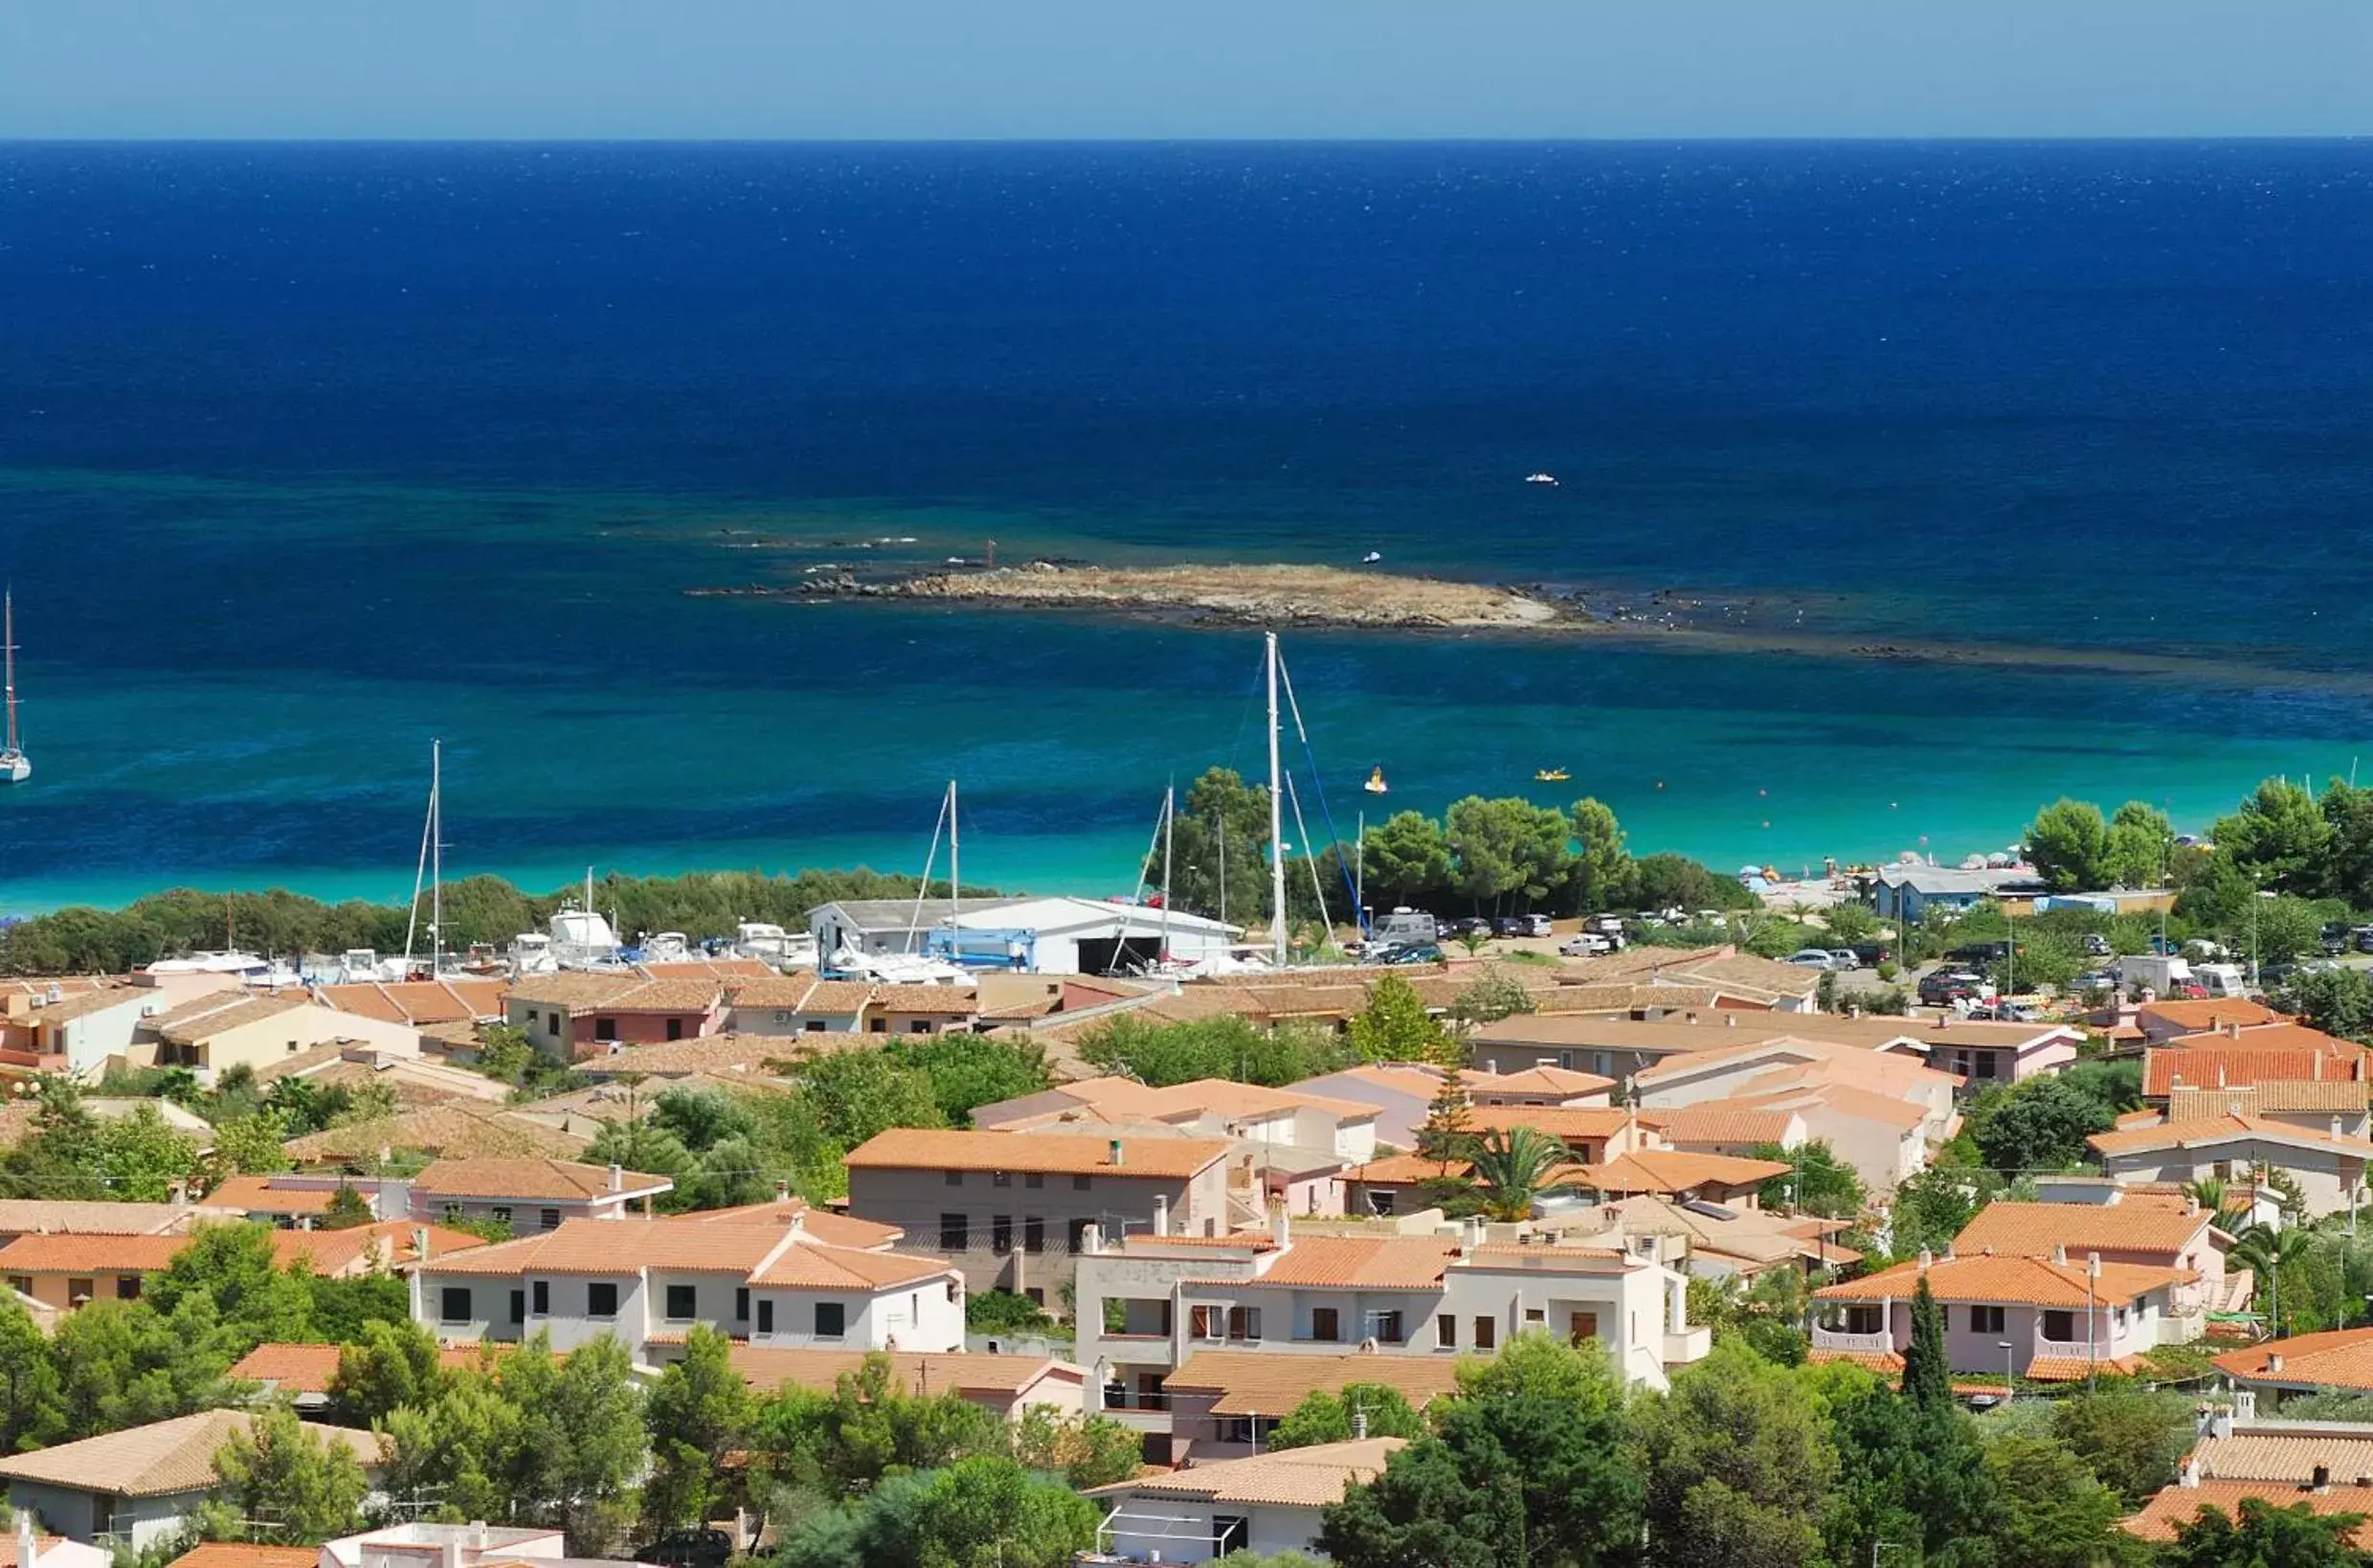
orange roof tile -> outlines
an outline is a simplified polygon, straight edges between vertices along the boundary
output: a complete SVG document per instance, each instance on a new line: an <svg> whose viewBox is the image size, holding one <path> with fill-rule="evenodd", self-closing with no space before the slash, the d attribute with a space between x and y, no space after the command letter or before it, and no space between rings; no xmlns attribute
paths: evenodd
<svg viewBox="0 0 2373 1568"><path fill-rule="evenodd" d="M1278 1415L1291 1410L1312 1392L1335 1393L1356 1382L1394 1387L1417 1409L1456 1392L1458 1360L1453 1357L1414 1357L1359 1353L1294 1355L1265 1353L1196 1351L1162 1382L1166 1392L1217 1392L1214 1415Z"/></svg>
<svg viewBox="0 0 2373 1568"><path fill-rule="evenodd" d="M662 1175L621 1171L617 1188L612 1188L608 1167L558 1159L483 1157L437 1159L414 1177L414 1192L437 1198L584 1200L607 1198L630 1198L672 1189L672 1179Z"/></svg>
<svg viewBox="0 0 2373 1568"><path fill-rule="evenodd" d="M692 1224L724 1222L771 1224L787 1229L795 1219L818 1241L830 1245L873 1250L891 1245L906 1234L901 1227L844 1215L830 1209L814 1207L799 1198L787 1198L723 1209L698 1210L672 1217L673 1222Z"/></svg>
<svg viewBox="0 0 2373 1568"><path fill-rule="evenodd" d="M1399 1438L1376 1438L1277 1451L1251 1458L1216 1462L1088 1490L1085 1495L1101 1498L1134 1493L1155 1498L1187 1497L1218 1504L1286 1506L1316 1509L1339 1504L1349 1488L1373 1481L1406 1440Z"/></svg>
<svg viewBox="0 0 2373 1568"><path fill-rule="evenodd" d="M229 1541L204 1542L170 1561L166 1568L314 1568L321 1555L318 1546L284 1546Z"/></svg>
<svg viewBox="0 0 2373 1568"><path fill-rule="evenodd" d="M2146 1098L2164 1099L2176 1085L2210 1088L2246 1086L2264 1081L2350 1077L2356 1070L2352 1060L2327 1048L2280 1046L2211 1035L2185 1038L2149 1048L2145 1053L2143 1092Z"/></svg>
<svg viewBox="0 0 2373 1568"><path fill-rule="evenodd" d="M1490 1106L1477 1105L1469 1108L1469 1126L1475 1133L1524 1127L1565 1141L1610 1138L1623 1131L1634 1120L1650 1130L1662 1126L1664 1112L1648 1110L1635 1111L1623 1108L1541 1106L1535 1105Z"/></svg>
<svg viewBox="0 0 2373 1568"><path fill-rule="evenodd" d="M1796 1111L1735 1099L1714 1099L1657 1110L1666 1140L1672 1145L1707 1144L1754 1145L1781 1143L1798 1120Z"/></svg>
<svg viewBox="0 0 2373 1568"><path fill-rule="evenodd" d="M2205 1120L2178 1123L2168 1122L2151 1127L2093 1134L2087 1142L2103 1154L2196 1148L2239 1140L2260 1140L2295 1147L2309 1147L2373 1158L2373 1142L2343 1136L2336 1138L2325 1131L2237 1112Z"/></svg>
<svg viewBox="0 0 2373 1568"><path fill-rule="evenodd" d="M2242 1501L2254 1498L2281 1511L2303 1506L2317 1516L2344 1513L2373 1516L2373 1499L2361 1489L2339 1486L2323 1492L2301 1490L2295 1483L2201 1479L2196 1486L2170 1485L2153 1496L2138 1512L2120 1522L2127 1532L2148 1541L2174 1541L2180 1526L2193 1522L2204 1509L2236 1519ZM2350 1541L2360 1550L2373 1550L2373 1518L2351 1532Z"/></svg>
<svg viewBox="0 0 2373 1568"><path fill-rule="evenodd" d="M258 1345L231 1368L231 1377L271 1384L283 1393L322 1394L327 1392L340 1361L340 1345L269 1342Z"/></svg>
<svg viewBox="0 0 2373 1568"><path fill-rule="evenodd" d="M335 1197L335 1190L274 1187L269 1176L236 1176L225 1179L206 1195L205 1201L212 1206L234 1207L252 1212L297 1214L319 1214L326 1210Z"/></svg>
<svg viewBox="0 0 2373 1568"><path fill-rule="evenodd" d="M1343 1175L1343 1180L1373 1185L1400 1185L1415 1184L1444 1176L1454 1179L1468 1176L1472 1171L1471 1163L1464 1160L1452 1160L1445 1163L1412 1154L1381 1156L1365 1164L1348 1169Z"/></svg>
<svg viewBox="0 0 2373 1568"><path fill-rule="evenodd" d="M1594 1074L1550 1065L1537 1064L1532 1067L1503 1072L1472 1070L1462 1075L1463 1085L1470 1095L1497 1092L1579 1096L1601 1092L1613 1088L1614 1080Z"/></svg>
<svg viewBox="0 0 2373 1568"><path fill-rule="evenodd" d="M29 1234L16 1237L0 1248L0 1271L19 1273L136 1273L162 1270L192 1239L187 1235L130 1235Z"/></svg>
<svg viewBox="0 0 2373 1568"><path fill-rule="evenodd" d="M1739 1187L1755 1185L1790 1171L1788 1163L1735 1156L1668 1150L1644 1150L1578 1169L1579 1182L1604 1192L1684 1193L1710 1186Z"/></svg>
<svg viewBox="0 0 2373 1568"><path fill-rule="evenodd" d="M1955 1239L1955 1252L1964 1255L1987 1252L2048 1258L2056 1245L2074 1259L2089 1251L2113 1250L2164 1252L2173 1257L2197 1241L2215 1217L2181 1199L2147 1194L2123 1194L2114 1204L1995 1201L1982 1208Z"/></svg>
<svg viewBox="0 0 2373 1568"><path fill-rule="evenodd" d="M2137 1010L2137 1019L2162 1022L2184 1034L2211 1032L2227 1024L2261 1025L2281 1020L2285 1017L2262 1003L2243 998L2205 999L2202 1000L2175 999L2147 1002Z"/></svg>
<svg viewBox="0 0 2373 1568"><path fill-rule="evenodd" d="M1260 1280L1264 1285L1393 1289L1432 1289L1440 1285L1445 1266L1459 1253L1456 1243L1434 1237L1311 1237L1296 1238Z"/></svg>
<svg viewBox="0 0 2373 1568"><path fill-rule="evenodd" d="M2373 1391L2373 1327L2295 1335L2223 1354L2211 1358L2217 1367L2237 1381L2272 1383L2287 1386ZM2271 1364L2277 1355L2283 1363L2278 1371Z"/></svg>
<svg viewBox="0 0 2373 1568"><path fill-rule="evenodd" d="M1220 1139L1108 1139L1071 1134L907 1129L892 1129L878 1134L844 1157L847 1169L908 1169L952 1171L1003 1171L1184 1180L1226 1156L1232 1145ZM1120 1160L1112 1159L1113 1144L1118 1144Z"/></svg>
<svg viewBox="0 0 2373 1568"><path fill-rule="evenodd" d="M218 1409L137 1426L0 1460L0 1477L130 1497L146 1497L209 1490L216 1484L215 1457L234 1433L246 1430L253 1418L247 1412ZM371 1433L304 1422L305 1433L323 1442L344 1444L366 1465L379 1465L385 1452L385 1440Z"/></svg>
<svg viewBox="0 0 2373 1568"><path fill-rule="evenodd" d="M1870 1301L1911 1300L1924 1273L1936 1299L1949 1302L2005 1303L2053 1308L2105 1306L2130 1302L2153 1290L2198 1279L2197 1271L2104 1262L2098 1279L2090 1282L2083 1261L2060 1265L2039 1257L1981 1256L1936 1259L1925 1269L1914 1260L1862 1278L1823 1287L1814 1293L1819 1300Z"/></svg>

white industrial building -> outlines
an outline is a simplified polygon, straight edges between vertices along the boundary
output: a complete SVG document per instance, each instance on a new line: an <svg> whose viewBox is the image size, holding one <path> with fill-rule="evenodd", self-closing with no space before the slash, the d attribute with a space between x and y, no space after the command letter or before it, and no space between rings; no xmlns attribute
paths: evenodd
<svg viewBox="0 0 2373 1568"><path fill-rule="evenodd" d="M854 900L824 905L809 912L808 924L823 955L842 951L870 955L910 953L953 960L969 968L1056 974L1125 973L1167 959L1188 965L1226 954L1240 930L1208 918L1121 902L1057 896L968 902L951 917L944 900L925 904L919 913L913 901Z"/></svg>

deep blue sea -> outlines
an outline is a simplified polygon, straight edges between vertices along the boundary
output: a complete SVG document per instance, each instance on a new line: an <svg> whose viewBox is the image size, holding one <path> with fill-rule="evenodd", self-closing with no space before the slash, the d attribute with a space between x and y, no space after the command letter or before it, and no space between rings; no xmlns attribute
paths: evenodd
<svg viewBox="0 0 2373 1568"><path fill-rule="evenodd" d="M2344 773L2373 746L2373 145L2250 144L1628 146L0 146L0 574L15 584L31 784L0 790L0 910L193 883L400 897L411 886L431 735L446 739L448 865L557 885L584 868L919 866L945 779L963 781L967 880L1126 891L1166 780L1260 760L1255 635L875 606L685 597L685 587L794 580L812 564L977 553L1322 561L1703 595L1780 629L2076 649L2066 664L1919 663L1680 646L1296 633L1286 649L1311 734L1303 803L1348 836L1370 765L1426 811L1468 791L1608 799L1641 849L1674 847L1729 863L1997 848L2052 795L2153 798L2196 824L2269 772ZM2090 669L2099 648L2183 655L2167 669Z"/></svg>

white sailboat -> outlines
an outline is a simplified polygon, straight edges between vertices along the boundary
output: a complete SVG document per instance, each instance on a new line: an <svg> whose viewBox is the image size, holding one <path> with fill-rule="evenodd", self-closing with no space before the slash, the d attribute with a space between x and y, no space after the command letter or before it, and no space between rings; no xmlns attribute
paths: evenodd
<svg viewBox="0 0 2373 1568"><path fill-rule="evenodd" d="M5 745L0 745L0 782L23 782L32 775L32 764L20 745L13 661L16 649L13 634L12 593L0 590L0 661L5 662L5 677L0 688L5 694Z"/></svg>

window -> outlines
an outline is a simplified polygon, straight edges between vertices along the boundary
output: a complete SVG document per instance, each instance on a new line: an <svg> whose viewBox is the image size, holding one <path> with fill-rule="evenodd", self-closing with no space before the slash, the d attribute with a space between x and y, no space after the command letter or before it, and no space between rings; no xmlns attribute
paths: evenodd
<svg viewBox="0 0 2373 1568"><path fill-rule="evenodd" d="M556 1010L547 1018L547 1031L548 1036L557 1037L562 1033L563 1015Z"/></svg>
<svg viewBox="0 0 2373 1568"><path fill-rule="evenodd" d="M1574 1070L1575 1053L1571 1050L1560 1050L1557 1054L1557 1064L1561 1070Z"/></svg>
<svg viewBox="0 0 2373 1568"><path fill-rule="evenodd" d="M747 1322L750 1316L750 1292L747 1287L735 1288L733 1317L736 1322Z"/></svg>
<svg viewBox="0 0 2373 1568"><path fill-rule="evenodd" d="M1003 1171L992 1172L992 1181L993 1187L1010 1187L1012 1183L1012 1173Z"/></svg>
<svg viewBox="0 0 2373 1568"><path fill-rule="evenodd" d="M1611 1053L1603 1050L1593 1050L1591 1072L1602 1077L1611 1076L1612 1069Z"/></svg>
<svg viewBox="0 0 2373 1568"><path fill-rule="evenodd" d="M442 1205L443 1221L448 1224L458 1223L465 1218L465 1207L459 1202L449 1201Z"/></svg>
<svg viewBox="0 0 2373 1568"><path fill-rule="evenodd" d="M549 1283L546 1281L534 1281L531 1286L532 1311L540 1317L549 1312Z"/></svg>
<svg viewBox="0 0 2373 1568"><path fill-rule="evenodd" d="M1952 1310L1949 1305L1938 1303L1938 1314L1939 1326L1948 1333L1952 1330Z"/></svg>
<svg viewBox="0 0 2373 1568"><path fill-rule="evenodd" d="M804 1032L826 1032L826 1023L821 1019L808 1019L804 1026Z"/></svg>
<svg viewBox="0 0 2373 1568"><path fill-rule="evenodd" d="M2052 1341L2069 1342L2074 1339L2075 1331L2072 1311L2065 1310L2047 1310L2042 1314L2042 1334L2045 1339Z"/></svg>
<svg viewBox="0 0 2373 1568"><path fill-rule="evenodd" d="M964 1183L964 1174L957 1170L950 1170L944 1173L943 1180L945 1185L952 1187L961 1187Z"/></svg>
<svg viewBox="0 0 2373 1568"><path fill-rule="evenodd" d="M70 1307L77 1308L86 1305L95 1295L94 1282L90 1279L70 1279L68 1291Z"/></svg>
<svg viewBox="0 0 2373 1568"><path fill-rule="evenodd" d="M1025 1297L1035 1305L1043 1307L1045 1299L1044 1288L1033 1287L1025 1288L1024 1293Z"/></svg>
<svg viewBox="0 0 2373 1568"><path fill-rule="evenodd" d="M1249 1534L1249 1517L1214 1514L1212 1520L1215 1548L1218 1557L1224 1557L1230 1554L1246 1550Z"/></svg>
<svg viewBox="0 0 2373 1568"><path fill-rule="evenodd" d="M1972 1332L1981 1333L2000 1334L2005 1332L2005 1309L2000 1306L1974 1306L1969 1309Z"/></svg>
<svg viewBox="0 0 2373 1568"><path fill-rule="evenodd" d="M1369 1189L1366 1195L1369 1207L1372 1214L1378 1217L1389 1217L1395 1213L1398 1194L1388 1190Z"/></svg>
<svg viewBox="0 0 2373 1568"><path fill-rule="evenodd" d="M908 1030L909 1034L923 1035L931 1032L929 1020L917 1019L908 1020Z"/></svg>
<svg viewBox="0 0 2373 1568"><path fill-rule="evenodd" d="M1082 1219L1074 1219L1067 1221L1066 1228L1067 1249L1074 1254L1080 1253L1083 1249L1086 1229L1092 1221Z"/></svg>
<svg viewBox="0 0 2373 1568"><path fill-rule="evenodd" d="M962 1213L942 1213L939 1222L939 1249L943 1251L963 1251L969 1248L969 1217Z"/></svg>
<svg viewBox="0 0 2373 1568"><path fill-rule="evenodd" d="M1473 1343L1475 1350L1489 1351L1494 1348L1496 1340L1496 1321L1493 1317L1478 1315L1473 1319Z"/></svg>
<svg viewBox="0 0 2373 1568"><path fill-rule="evenodd" d="M672 1042L683 1039L683 1020L679 1018L669 1018L666 1022L666 1039Z"/></svg>
<svg viewBox="0 0 2373 1568"><path fill-rule="evenodd" d="M539 1023L539 1016L536 1010L531 1009L525 1012L526 1027L532 1030Z"/></svg>
<svg viewBox="0 0 2373 1568"><path fill-rule="evenodd" d="M1456 1317L1448 1312L1441 1312L1436 1317L1437 1342L1439 1348L1456 1349L1458 1341Z"/></svg>
<svg viewBox="0 0 2373 1568"><path fill-rule="evenodd" d="M1845 1315L1845 1332L1856 1334L1875 1334L1886 1331L1886 1310L1878 1305L1857 1305L1847 1308Z"/></svg>
<svg viewBox="0 0 2373 1568"><path fill-rule="evenodd" d="M1312 1309L1310 1337L1314 1340L1324 1342L1337 1342L1340 1337L1338 1313L1335 1309Z"/></svg>
<svg viewBox="0 0 2373 1568"><path fill-rule="evenodd" d="M1072 1188L1076 1191L1091 1191L1091 1177L1086 1175L1075 1175L1072 1178Z"/></svg>
<svg viewBox="0 0 2373 1568"><path fill-rule="evenodd" d="M1013 1248L1013 1229L1012 1217L1007 1215L993 1216L992 1226L992 1252L1000 1255L1009 1254Z"/></svg>
<svg viewBox="0 0 2373 1568"><path fill-rule="evenodd" d="M9 1288L19 1294L32 1294L34 1288L34 1281L31 1275L16 1274L9 1276Z"/></svg>
<svg viewBox="0 0 2373 1568"><path fill-rule="evenodd" d="M598 1319L615 1319L617 1314L617 1286L614 1283L589 1283L587 1294L589 1317Z"/></svg>
<svg viewBox="0 0 2373 1568"><path fill-rule="evenodd" d="M489 1211L489 1219L503 1225L510 1226L513 1217L513 1210L508 1206L494 1206Z"/></svg>
<svg viewBox="0 0 2373 1568"><path fill-rule="evenodd" d="M819 1302L815 1308L815 1336L820 1338L841 1338L845 1332L845 1305L835 1302Z"/></svg>
<svg viewBox="0 0 2373 1568"><path fill-rule="evenodd" d="M1569 1331L1571 1342L1578 1346L1595 1339L1598 1334L1598 1317L1596 1311L1573 1311L1570 1315Z"/></svg>
<svg viewBox="0 0 2373 1568"><path fill-rule="evenodd" d="M1255 1416L1222 1418L1220 1424L1220 1442L1242 1445L1257 1445L1267 1442L1279 1422L1277 1418Z"/></svg>
<svg viewBox="0 0 2373 1568"><path fill-rule="evenodd" d="M616 1019L609 1018L597 1018L595 1021L595 1035L598 1040L615 1040L617 1033Z"/></svg>
<svg viewBox="0 0 2373 1568"><path fill-rule="evenodd" d="M1529 1327L1545 1324L1545 1310L1541 1309L1526 1309L1523 1315L1525 1324Z"/></svg>
<svg viewBox="0 0 2373 1568"><path fill-rule="evenodd" d="M1198 1305L1190 1308L1189 1337L1198 1339L1214 1340L1220 1338L1220 1310L1211 1306Z"/></svg>
<svg viewBox="0 0 2373 1568"><path fill-rule="evenodd" d="M774 1302L771 1299L761 1299L757 1305L757 1332L762 1334L772 1334L774 1327Z"/></svg>
<svg viewBox="0 0 2373 1568"><path fill-rule="evenodd" d="M887 1019L877 1018L867 1020L867 1026L868 1032L877 1033L887 1033Z"/></svg>
<svg viewBox="0 0 2373 1568"><path fill-rule="evenodd" d="M1044 1184L1044 1173L1033 1172L1025 1174L1024 1180L1025 1187L1029 1189L1041 1189Z"/></svg>
<svg viewBox="0 0 2373 1568"><path fill-rule="evenodd" d="M515 1289L508 1291L509 1323L520 1324L525 1321L526 1311L526 1294L524 1290Z"/></svg>
<svg viewBox="0 0 2373 1568"><path fill-rule="evenodd" d="M690 1285L671 1285L665 1288L665 1318L671 1322L683 1322L690 1320L697 1314L697 1288Z"/></svg>
<svg viewBox="0 0 2373 1568"><path fill-rule="evenodd" d="M115 1282L115 1292L118 1299L127 1301L140 1299L143 1288L143 1276L136 1274L118 1275Z"/></svg>
<svg viewBox="0 0 2373 1568"><path fill-rule="evenodd" d="M1994 1079L1997 1075L1997 1054L1992 1051L1975 1053L1973 1064L1976 1078L1983 1079Z"/></svg>
<svg viewBox="0 0 2373 1568"><path fill-rule="evenodd" d="M473 1316L472 1291L467 1288L447 1287L440 1289L439 1321L446 1323L467 1323Z"/></svg>
<svg viewBox="0 0 2373 1568"><path fill-rule="evenodd" d="M1402 1312L1397 1310L1369 1313L1370 1336L1384 1344L1399 1344L1404 1342Z"/></svg>
<svg viewBox="0 0 2373 1568"><path fill-rule="evenodd" d="M1262 1337L1260 1309L1234 1307L1226 1310L1226 1337L1234 1341L1259 1341Z"/></svg>
<svg viewBox="0 0 2373 1568"><path fill-rule="evenodd" d="M1042 1217L1031 1216L1023 1220L1023 1250L1029 1254L1041 1254L1044 1249L1044 1222Z"/></svg>
<svg viewBox="0 0 2373 1568"><path fill-rule="evenodd" d="M561 1214L557 1208L546 1207L539 1211L539 1228L545 1230L557 1229L561 1222Z"/></svg>

